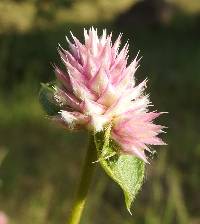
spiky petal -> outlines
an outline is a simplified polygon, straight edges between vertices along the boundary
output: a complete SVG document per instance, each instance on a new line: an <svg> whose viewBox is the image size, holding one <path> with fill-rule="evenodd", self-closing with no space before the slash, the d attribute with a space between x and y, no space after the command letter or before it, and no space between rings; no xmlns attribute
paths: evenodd
<svg viewBox="0 0 200 224"><path fill-rule="evenodd" d="M63 71L55 65L55 74L61 85L60 87L55 87L55 98L62 108L56 119L62 121L68 129L87 128L97 132L103 130L106 124L113 122L111 134L112 138L121 146L121 152L135 155L147 162L144 150L149 150L148 145L161 145L165 143L156 136L161 132L163 127L158 125L153 124L153 120L161 113L152 112L148 112L148 107L150 103L148 96L143 93L146 86L146 80L135 86L135 73L138 67L138 54L135 59L127 66L128 50L128 43L120 51L121 34L113 44L111 40L112 35L103 30L102 36L98 37L96 29L92 28L88 30L84 30L85 43L83 44L71 33L73 41L72 42L67 38L70 50L68 51L59 46L58 51L63 63L67 71Z"/></svg>

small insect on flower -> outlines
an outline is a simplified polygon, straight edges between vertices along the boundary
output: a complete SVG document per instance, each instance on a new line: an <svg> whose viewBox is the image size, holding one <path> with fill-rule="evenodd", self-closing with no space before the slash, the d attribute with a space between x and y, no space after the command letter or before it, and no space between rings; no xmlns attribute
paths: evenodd
<svg viewBox="0 0 200 224"><path fill-rule="evenodd" d="M112 34L108 34L104 29L102 35L98 38L97 30L93 28L84 31L85 42L81 43L71 32L73 43L67 38L70 50L66 50L59 46L58 51L61 58L65 66L65 71L54 65L55 73L59 84L54 87L54 97L62 109L60 111L54 119L64 124L67 128L72 130L76 129L85 128L97 132L104 130L106 125L112 123L111 137L120 147L120 153L132 154L147 162L144 150L149 150L149 145L161 145L165 144L157 135L162 132L163 126L154 124L153 120L161 114L157 112L149 112L148 108L150 105L149 97L143 93L146 87L147 79L137 85L135 82L135 73L139 65L138 53L135 59L129 65L127 64L128 52L128 42L120 51L121 35L112 43Z"/></svg>

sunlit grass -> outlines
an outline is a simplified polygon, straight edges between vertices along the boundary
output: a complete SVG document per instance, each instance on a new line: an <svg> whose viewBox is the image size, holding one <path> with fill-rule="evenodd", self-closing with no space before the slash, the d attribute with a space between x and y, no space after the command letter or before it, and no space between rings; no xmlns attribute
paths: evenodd
<svg viewBox="0 0 200 224"><path fill-rule="evenodd" d="M34 27L47 28L53 25L57 25L61 23L74 23L78 24L83 23L87 24L101 22L106 22L111 21L120 13L126 10L133 4L137 2L137 0L108 0L93 0L95 1L86 0L82 1L82 0L75 1L70 8L64 6L61 8L56 6L53 1L47 2L49 3L44 2L40 4L36 3L36 1L20 1L20 2L9 0L2 0L0 3L0 27L1 25L0 33L5 32L10 32L15 30L19 32L24 32L28 31ZM184 11L190 13L196 13L200 11L200 4L199 0L168 0L174 3Z"/></svg>

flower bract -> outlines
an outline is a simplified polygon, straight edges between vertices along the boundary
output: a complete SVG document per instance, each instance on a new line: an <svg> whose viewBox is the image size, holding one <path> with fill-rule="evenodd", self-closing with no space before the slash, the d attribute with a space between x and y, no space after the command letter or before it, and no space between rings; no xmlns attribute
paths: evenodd
<svg viewBox="0 0 200 224"><path fill-rule="evenodd" d="M58 51L65 68L62 69L55 65L55 73L59 84L54 87L54 97L62 109L54 119L65 125L66 129L74 130L84 128L91 130L95 132L103 131L107 124L112 123L111 137L120 147L120 153L131 154L136 156L147 162L145 154L145 150L150 151L149 145L160 145L165 144L157 135L162 132L163 126L152 123L161 113L155 112L149 112L148 108L151 104L149 96L144 93L146 87L147 79L136 85L135 78L135 73L139 65L139 60L138 55L128 65L128 43L120 47L122 35L120 34L116 40L112 43L112 34L107 34L106 30L103 30L102 35L99 37L96 29L92 28L88 30L84 30L84 43L81 43L71 32L72 40L67 39L69 50L66 50L59 45Z"/></svg>

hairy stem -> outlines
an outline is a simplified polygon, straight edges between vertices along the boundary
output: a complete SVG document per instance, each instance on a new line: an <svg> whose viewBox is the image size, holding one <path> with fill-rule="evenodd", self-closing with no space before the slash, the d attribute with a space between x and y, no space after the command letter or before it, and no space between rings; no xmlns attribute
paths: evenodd
<svg viewBox="0 0 200 224"><path fill-rule="evenodd" d="M89 143L87 151L85 158L84 164L82 169L82 173L80 178L80 182L79 183L78 188L73 206L71 212L71 214L67 223L68 224L79 224L83 210L84 210L85 203L87 198L87 194L91 181L93 172L94 172L95 167L95 163L93 163L97 158L95 146L94 139L93 135L91 135L89 141Z"/></svg>

